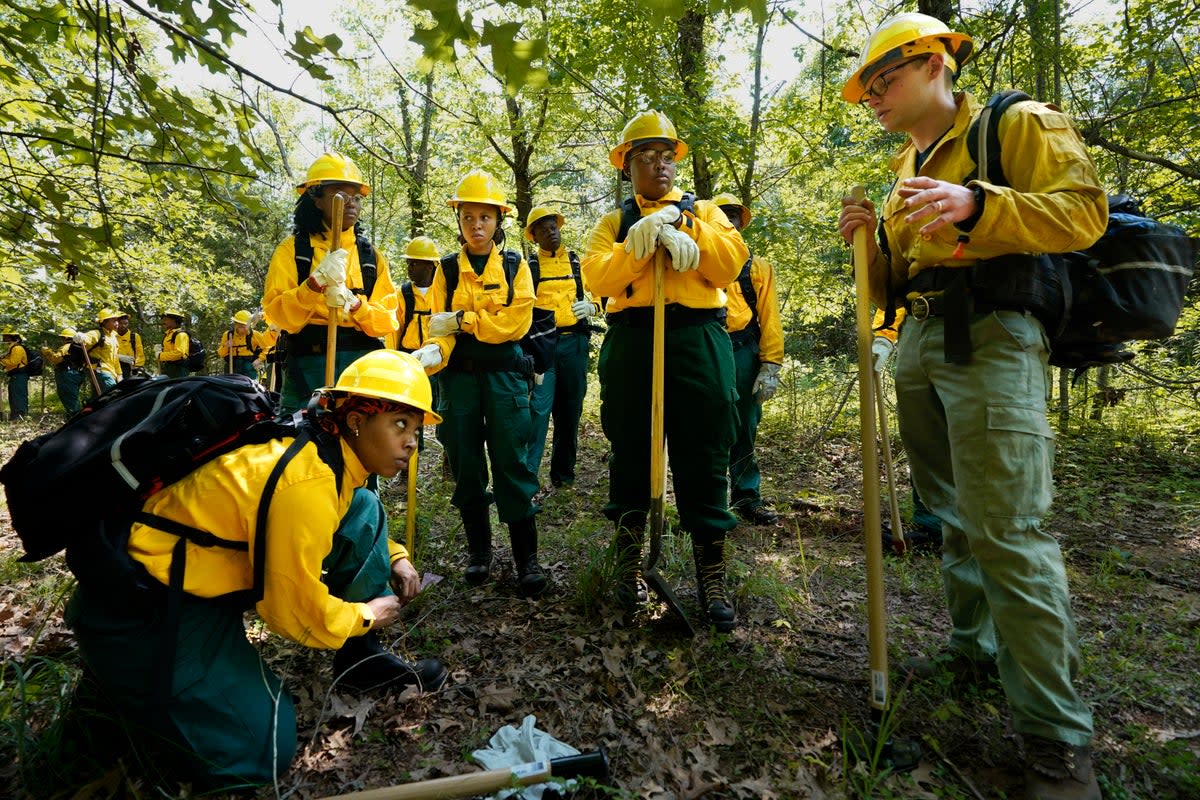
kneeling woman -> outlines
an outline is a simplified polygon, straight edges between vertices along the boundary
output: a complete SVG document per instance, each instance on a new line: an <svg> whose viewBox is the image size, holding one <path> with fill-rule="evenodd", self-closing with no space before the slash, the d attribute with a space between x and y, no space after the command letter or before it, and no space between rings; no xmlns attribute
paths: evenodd
<svg viewBox="0 0 1200 800"><path fill-rule="evenodd" d="M308 647L334 649L333 670L337 687L357 691L389 691L413 685L426 692L438 689L446 679L447 669L436 658L407 663L384 649L375 632L397 621L402 607L417 595L420 579L402 546L389 540L384 508L376 495L362 488L370 474L393 477L409 463L423 422L441 422L431 409L431 385L413 356L382 349L355 360L326 392L327 411L301 423L300 435L241 447L208 463L148 499L141 510L157 519L131 524L128 543L137 585L122 593L87 582L84 572L66 613L87 665L139 748L153 744L173 776L211 788L270 783L290 765L298 744L292 696L245 636L242 600L261 577L257 614L276 633ZM208 532L246 549L200 545L164 531L178 524ZM269 497L265 544L256 542L256 519L260 501ZM255 564L256 543L265 557Z"/></svg>

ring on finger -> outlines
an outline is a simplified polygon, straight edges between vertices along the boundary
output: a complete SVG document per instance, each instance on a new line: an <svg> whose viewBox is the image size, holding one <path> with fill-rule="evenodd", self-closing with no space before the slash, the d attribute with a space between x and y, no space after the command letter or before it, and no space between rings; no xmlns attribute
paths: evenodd
<svg viewBox="0 0 1200 800"><path fill-rule="evenodd" d="M943 205L941 200L934 201L934 207L936 211L939 215L942 213Z"/></svg>

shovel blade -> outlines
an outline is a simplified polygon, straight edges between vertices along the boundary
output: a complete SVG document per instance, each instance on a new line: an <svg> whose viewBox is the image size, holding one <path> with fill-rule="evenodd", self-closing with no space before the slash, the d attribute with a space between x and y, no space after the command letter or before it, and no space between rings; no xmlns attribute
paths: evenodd
<svg viewBox="0 0 1200 800"><path fill-rule="evenodd" d="M668 583L658 571L653 568L644 572L643 576L647 585L667 606L679 622L682 629L689 638L695 636L695 631L686 614L678 598Z"/></svg>

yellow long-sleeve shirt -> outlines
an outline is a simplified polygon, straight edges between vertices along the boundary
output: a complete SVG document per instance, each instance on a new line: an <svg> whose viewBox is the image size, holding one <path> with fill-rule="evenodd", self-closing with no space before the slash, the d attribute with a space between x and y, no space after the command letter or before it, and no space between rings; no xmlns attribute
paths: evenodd
<svg viewBox="0 0 1200 800"><path fill-rule="evenodd" d="M539 267L539 279L535 304L536 308L553 311L555 315L555 323L557 328L569 328L579 323L571 308L577 300L577 288L570 262L569 251L565 248L561 248L556 252L552 253L539 248L537 255ZM592 302L585 283L583 287L584 299ZM592 304L598 311L598 305Z"/></svg>
<svg viewBox="0 0 1200 800"><path fill-rule="evenodd" d="M24 346L18 342L14 342L4 355L0 359L0 369L7 372L24 367L28 364L28 355Z"/></svg>
<svg viewBox="0 0 1200 800"><path fill-rule="evenodd" d="M423 289L406 280L397 291L397 313L398 329L397 333L389 335L385 342L387 347L393 349L402 349L410 352L422 346L429 340L428 327L431 313L445 310L443 295L434 296L433 284ZM404 296L406 286L411 288L413 303L412 319L406 319L406 302Z"/></svg>
<svg viewBox="0 0 1200 800"><path fill-rule="evenodd" d="M954 225L945 225L926 238L918 232L928 219L907 223L903 219L915 209L906 209L898 191L904 179L918 175L959 183L976 167L968 151L968 131L981 106L968 94L957 94L958 111L952 126L916 171L916 148L910 139L890 162L898 181L882 207L881 215L891 255L890 262L879 252L869 270L872 300L881 307L887 300L887 280L898 288L923 269L936 266L970 266L977 261L1008 254L1065 252L1088 247L1104 232L1107 222L1107 200L1084 144L1067 115L1035 102L1017 103L1000 119L1001 165L1010 187L972 181L966 185L982 187L986 197L983 212L973 228L961 259L952 258L960 230ZM903 292L897 292L896 302L903 302Z"/></svg>
<svg viewBox="0 0 1200 800"><path fill-rule="evenodd" d="M502 252L493 245L482 273L477 275L471 266L464 248L458 255L458 282L451 300L451 310L464 312L460 330L474 336L480 343L495 344L519 341L531 328L534 297L532 277L525 259L521 259L514 279L512 302L506 305L508 297L508 283L504 274ZM438 269L431 289L436 299L448 296L444 270ZM443 356L443 365L448 361L454 346L455 335L434 338ZM444 308L434 308L435 314Z"/></svg>
<svg viewBox="0 0 1200 800"><path fill-rule="evenodd" d="M142 336L138 335L133 331L129 330L123 335L117 333L118 341L118 356L132 356L133 360L132 368L143 368L145 365L145 360Z"/></svg>
<svg viewBox="0 0 1200 800"><path fill-rule="evenodd" d="M233 344L233 351L232 355L236 358L246 357L255 358L264 354L273 343L268 341L264 333L252 331L243 336L235 336ZM230 331L224 330L218 349L218 355L223 359L227 359L230 355Z"/></svg>
<svg viewBox="0 0 1200 800"><path fill-rule="evenodd" d="M177 328L166 332L163 341L163 348L159 358L160 362L172 362L184 360L188 357L190 345L190 339L186 331Z"/></svg>
<svg viewBox="0 0 1200 800"><path fill-rule="evenodd" d="M85 342L81 344L88 352L88 356L94 369L110 373L118 382L122 377L119 360L118 337L115 330L107 333L102 329L84 332Z"/></svg>
<svg viewBox="0 0 1200 800"><path fill-rule="evenodd" d="M307 444L286 467L272 496L268 513L264 595L255 609L273 631L308 647L338 648L349 638L366 632L374 618L366 604L335 598L320 580L323 559L331 552L334 532L349 507L354 490L366 483L367 471L344 441L340 442L344 464L340 493L330 467L320 458L315 444ZM148 499L142 510L214 534L223 539L249 543L247 551L187 544L184 590L198 597L212 597L252 588L256 516L264 485L292 438L241 447L206 464ZM156 579L167 585L176 536L135 523L132 527L128 550ZM404 546L389 540L391 560L407 557Z"/></svg>
<svg viewBox="0 0 1200 800"><path fill-rule="evenodd" d="M272 257L265 282L262 304L264 316L268 322L290 333L297 333L307 325L325 326L330 316L323 293L308 288L307 281L299 283L295 258L294 237L288 237L278 245ZM356 310L347 315L338 311L339 326L356 328L373 337L384 337L397 331L396 306L396 290L391 278L387 260L381 251L376 250L377 277L371 296L363 301ZM342 231L340 246L348 252L346 286L351 290L364 288L354 230ZM330 249L327 233L310 235L313 251L312 266L314 270Z"/></svg>
<svg viewBox="0 0 1200 800"><path fill-rule="evenodd" d="M774 270L768 262L757 256L753 256L750 271L751 283L754 289L756 304L755 314L759 325L759 361L782 365L784 353L783 333ZM743 295L739 280L735 280L726 288L727 300L727 311L726 328L731 334L744 329L751 323L751 313L749 305Z"/></svg>
<svg viewBox="0 0 1200 800"><path fill-rule="evenodd" d="M683 272L667 268L664 283L665 302L694 308L722 308L726 302L724 287L735 279L749 252L741 236L718 207L706 200L697 200L693 213L684 215L685 220L680 229L696 241L700 252L699 269ZM592 231L582 269L585 284L594 294L608 298L606 312L613 313L626 308L652 306L654 290L654 252L639 261L617 241L622 213L618 208L602 217ZM650 201L639 195L635 197L643 217L681 199L682 191L674 189L658 201Z"/></svg>

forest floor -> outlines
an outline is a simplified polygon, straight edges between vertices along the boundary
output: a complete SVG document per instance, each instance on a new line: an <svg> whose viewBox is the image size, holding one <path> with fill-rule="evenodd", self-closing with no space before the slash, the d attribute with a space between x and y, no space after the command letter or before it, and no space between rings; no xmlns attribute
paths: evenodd
<svg viewBox="0 0 1200 800"><path fill-rule="evenodd" d="M541 494L541 561L551 574L551 592L538 602L518 597L504 527L496 525L496 581L475 589L461 581L465 547L434 442L421 460L417 569L442 579L426 588L389 634L392 646L411 657L439 656L451 667L451 679L436 695L361 698L332 689L331 654L299 647L266 632L255 617L247 616L248 633L297 698L301 749L291 769L257 797L319 797L478 770L469 757L499 729L535 714L537 728L583 751L603 746L611 760L615 796L654 798L1020 798L1019 739L1011 728L1003 694L993 689L953 695L944 679L922 684L896 673L905 656L936 653L949 631L936 555L886 556L885 573L895 738L921 744L921 764L909 774L881 774L847 755L870 727L861 471L856 435L813 435L779 417L768 418L759 435L765 494L784 515L775 527L740 526L730 537L729 576L741 625L729 636L702 629L691 639L681 636L662 606L624 626L611 603L610 524L599 514L607 492L606 445L591 405L583 422L577 484ZM1200 798L1200 571L1200 470L1196 469L1197 430L1170 441L1090 425L1086 434L1059 437L1056 508L1047 525L1065 553L1082 652L1079 688L1095 712L1095 765L1107 798ZM5 514L0 524L0 713L0 782L29 797L56 791L41 763L78 671L78 657L60 612L70 581L60 556L30 566L14 561L21 550ZM131 757L84 788L57 785L61 796L190 796L189 787L158 783ZM682 537L667 536L665 572L699 622L689 547ZM48 420L7 425L0 434L0 454L5 460L20 440L53 425ZM404 537L403 482L383 487L395 537Z"/></svg>

